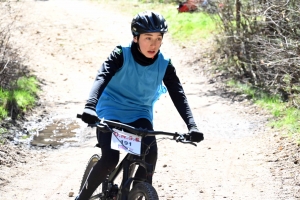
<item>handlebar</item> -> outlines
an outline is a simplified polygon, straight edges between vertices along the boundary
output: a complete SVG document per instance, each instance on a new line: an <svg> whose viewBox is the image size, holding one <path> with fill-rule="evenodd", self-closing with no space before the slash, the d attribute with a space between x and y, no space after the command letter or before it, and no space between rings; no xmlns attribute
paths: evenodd
<svg viewBox="0 0 300 200"><path fill-rule="evenodd" d="M122 123L109 120L101 119L99 119L99 122L95 124L88 124L89 127L96 127L100 129L104 132L113 132L112 128L121 129L123 129L133 134L144 137L149 136L164 135L169 136L173 136L173 139L177 141L175 142L180 142L186 144L190 144L196 146L197 146L194 142L190 141L190 136L187 134L181 134L177 132L173 133L174 132L154 131L150 131L146 129L136 128ZM77 118L81 118L82 116L81 114L77 114Z"/></svg>

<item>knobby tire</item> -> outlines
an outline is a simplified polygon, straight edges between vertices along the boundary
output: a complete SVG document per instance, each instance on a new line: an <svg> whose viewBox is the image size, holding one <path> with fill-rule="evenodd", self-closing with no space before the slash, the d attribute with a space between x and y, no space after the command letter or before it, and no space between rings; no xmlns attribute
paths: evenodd
<svg viewBox="0 0 300 200"><path fill-rule="evenodd" d="M154 187L150 184L146 182L142 182L135 185L130 192L128 196L128 200L141 200L139 199L148 200L159 200L158 195Z"/></svg>
<svg viewBox="0 0 300 200"><path fill-rule="evenodd" d="M98 154L94 154L90 159L88 162L88 163L84 172L84 175L83 175L81 183L80 190L81 191L85 184L85 182L86 182L90 172L96 163L100 160L100 156ZM102 192L102 189L101 184L94 192L92 196L98 194ZM99 199L98 197L97 199Z"/></svg>

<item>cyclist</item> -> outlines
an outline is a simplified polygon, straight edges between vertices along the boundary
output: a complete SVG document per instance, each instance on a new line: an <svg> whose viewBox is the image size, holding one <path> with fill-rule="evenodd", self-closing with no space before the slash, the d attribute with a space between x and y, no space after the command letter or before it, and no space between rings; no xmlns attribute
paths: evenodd
<svg viewBox="0 0 300 200"><path fill-rule="evenodd" d="M160 93L164 83L176 108L186 124L192 141L199 142L203 139L203 134L197 130L197 126L195 122L185 94L175 69L170 59L165 57L160 51L164 34L168 31L168 26L163 16L157 12L149 11L138 13L131 22L131 29L133 36L133 40L127 45L122 45L116 46L109 56L104 62L98 72L95 79L82 115L82 119L85 123L92 124L96 123L99 118L103 118L121 122L137 128L153 130L153 105ZM91 171L85 185L76 198L78 200L88 199L93 193L96 188L104 181L106 177L116 166L119 160L119 151L110 148L111 134L102 133L97 129L97 133L98 146L101 148L102 154L101 158ZM149 163L155 166L157 159L157 150L156 139L153 135L142 139L142 144L152 145L145 159ZM139 167L134 177L142 178L146 178L146 173L144 167Z"/></svg>

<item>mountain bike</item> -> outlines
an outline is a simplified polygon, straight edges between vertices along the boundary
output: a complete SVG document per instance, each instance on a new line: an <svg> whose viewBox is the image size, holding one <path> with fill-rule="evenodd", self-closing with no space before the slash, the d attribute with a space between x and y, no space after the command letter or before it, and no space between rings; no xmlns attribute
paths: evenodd
<svg viewBox="0 0 300 200"><path fill-rule="evenodd" d="M188 134L173 133L160 131L147 131L149 130L135 128L122 123L101 119L98 124L87 125L91 127L95 127L103 132L103 134L108 133L112 133L112 139L111 148L114 148L128 152L123 159L112 172L108 175L106 179L95 191L90 199L111 200L159 200L158 195L155 188L151 184L150 178L144 179L134 178L134 174L136 166L141 166L145 168L147 175L146 177L150 177L154 170L153 165L145 162L145 157L151 145L145 148L141 148L140 144L143 137L160 135L171 136L171 138L162 138L165 139L169 139L186 144L190 144L197 146L196 144L189 140L190 139ZM84 186L89 174L93 167L100 159L100 155L96 154L89 159L81 182L80 191ZM122 180L120 186L119 186L114 182L122 170ZM80 113L76 117L81 118ZM132 182L136 182L133 187Z"/></svg>

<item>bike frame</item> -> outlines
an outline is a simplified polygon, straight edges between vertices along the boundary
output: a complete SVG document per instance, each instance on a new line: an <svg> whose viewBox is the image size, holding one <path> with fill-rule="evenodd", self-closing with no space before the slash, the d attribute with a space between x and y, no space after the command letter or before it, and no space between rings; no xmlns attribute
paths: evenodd
<svg viewBox="0 0 300 200"><path fill-rule="evenodd" d="M112 200L128 200L128 196L130 189L130 187L133 181L140 182L146 182L152 184L152 177L154 170L153 165L145 162L145 153L147 150L143 145L141 151L141 156L135 155L128 153L112 172L108 175L107 179L102 184L102 193L94 196L89 199L101 198L101 200L110 200L106 197L110 198L109 195L118 190L116 195L117 199L113 198ZM172 133L160 131L150 131L142 129L138 129L121 123L103 119L99 119L101 123L97 124L88 125L94 127L100 128L103 132L113 132L110 126L119 129L125 129L130 133L138 135L143 137L161 135L172 136L175 141L187 144L191 144L197 146L196 144L188 140L186 140L187 134ZM136 165L143 167L146 171L146 179L135 178L133 174L135 170ZM121 183L119 188L114 185L114 181L121 172L123 169L123 174ZM76 117L81 118L80 113Z"/></svg>
<svg viewBox="0 0 300 200"><path fill-rule="evenodd" d="M141 151L142 152L141 156L128 153L126 155L123 159L117 166L108 176L106 180L102 184L102 193L93 196L89 199L103 198L103 200L107 200L107 197L115 191L112 190L117 190L117 196L116 200L128 200L128 196L130 189L130 187L133 182L133 181L140 182L146 182L152 184L152 176L154 169L153 165L146 162L145 159L145 153L146 151L145 146L142 146ZM144 168L146 171L146 179L136 178L135 179L134 174L136 166L140 166ZM118 188L114 183L114 182L121 172L123 169L122 180L120 185Z"/></svg>
<svg viewBox="0 0 300 200"><path fill-rule="evenodd" d="M147 182L151 184L152 182L152 176L154 169L153 165L146 162L145 161L145 155L141 156L134 155L127 153L127 154L123 159L117 166L109 175L107 179L107 180L102 183L102 188L103 196L100 194L94 195L96 196L91 197L91 199L97 198L101 198L105 197L104 200L106 200L107 195L109 195L114 188L114 182L115 180L121 172L122 169L123 171L122 176L122 180L120 186L119 188L118 186L117 200L128 200L128 196L130 189L131 184L135 181L140 182ZM141 179L133 177L134 175L135 169L137 165L142 167L145 168L146 172L146 179Z"/></svg>
<svg viewBox="0 0 300 200"><path fill-rule="evenodd" d="M136 156L131 154L127 154L121 162L109 176L107 182L109 183L113 183L116 178L120 173L123 168L123 173L121 185L120 185L117 197L118 200L128 200L128 196L130 189L130 187L133 181L142 182L147 182L151 184L152 180L153 169L153 165L145 162L144 158L146 157L144 156ZM138 165L144 167L146 171L147 177L147 179L142 179L136 178L134 177L134 173L136 165Z"/></svg>

